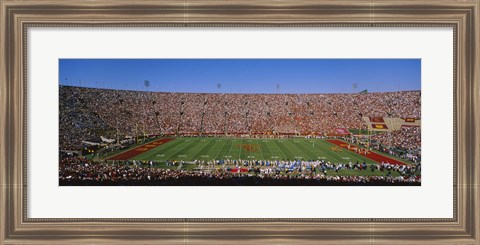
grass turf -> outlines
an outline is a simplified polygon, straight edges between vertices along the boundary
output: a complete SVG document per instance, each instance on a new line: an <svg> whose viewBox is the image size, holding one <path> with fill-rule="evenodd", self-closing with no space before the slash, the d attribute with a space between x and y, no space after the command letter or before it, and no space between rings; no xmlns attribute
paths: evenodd
<svg viewBox="0 0 480 245"><path fill-rule="evenodd" d="M292 160L296 159L305 160L314 160L321 159L337 163L359 162L371 164L376 162L363 156L347 150L337 151L331 150L335 145L322 139L306 139L302 138L286 139L245 139L223 138L176 138L176 139L164 144L158 146L132 158L133 160L150 161L164 161L168 160L173 161L180 161L234 159L276 160Z"/></svg>
<svg viewBox="0 0 480 245"><path fill-rule="evenodd" d="M363 163L364 161L368 164L377 164L374 160L365 157L348 150L336 151L332 150L336 145L322 139L308 139L302 138L280 139L261 139L217 138L177 138L164 144L159 145L131 158L131 160L148 161L155 161L159 162L153 167L158 168L178 169L178 166L167 166L164 161L183 161L190 162L194 160L203 160L207 161L212 160L229 159L233 160L237 159L274 160L292 160L296 159L305 160L315 160L320 159L336 163L358 162ZM335 175L350 176L385 176L386 172L363 170L341 170ZM192 170L196 166L192 164L184 164L179 168L187 170ZM392 176L399 176L398 172L392 172Z"/></svg>

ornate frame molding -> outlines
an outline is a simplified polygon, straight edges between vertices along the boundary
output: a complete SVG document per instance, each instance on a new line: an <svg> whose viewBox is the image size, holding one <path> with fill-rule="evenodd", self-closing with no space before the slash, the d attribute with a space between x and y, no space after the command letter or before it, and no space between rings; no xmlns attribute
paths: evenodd
<svg viewBox="0 0 480 245"><path fill-rule="evenodd" d="M0 183L0 244L46 243L143 243L244 243L248 242L263 243L443 243L476 244L480 242L479 184L480 144L479 91L480 51L480 4L478 0L455 1L406 1L317 1L303 0L294 2L274 1L161 1L62 1L26 1L0 0L0 7L0 78ZM26 91L27 28L39 26L66 27L84 26L129 27L163 26L168 27L243 27L247 26L268 27L304 27L309 26L352 27L367 27L450 26L454 28L455 129L454 153L457 165L455 169L454 190L454 219L31 219L26 216L27 199L26 192Z"/></svg>

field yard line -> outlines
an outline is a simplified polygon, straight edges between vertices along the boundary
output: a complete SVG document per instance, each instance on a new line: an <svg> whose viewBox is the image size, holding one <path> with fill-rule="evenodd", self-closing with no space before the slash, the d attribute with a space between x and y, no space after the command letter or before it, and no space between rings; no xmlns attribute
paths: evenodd
<svg viewBox="0 0 480 245"><path fill-rule="evenodd" d="M404 165L409 165L403 160L398 160L391 156L383 154L380 154L376 151L369 151L373 154L379 155L381 157L386 158L391 160L391 163L397 162ZM365 159L374 161L376 163L380 163L378 159L378 161L372 158L374 157L370 155L369 157L356 153L353 154L357 154L360 156L365 158ZM336 140L343 143L349 144L349 143L342 140ZM365 149L365 147L359 146L363 149Z"/></svg>
<svg viewBox="0 0 480 245"><path fill-rule="evenodd" d="M206 145L213 141L212 139L208 139L200 138L201 139L197 140L197 144L192 147L193 148L187 149L184 153L184 154L192 156L196 156L200 154L201 153L203 153L204 156L207 153L202 151L205 146ZM189 159L192 160L197 160L199 159L194 159L193 157ZM204 143L205 143L205 145L201 144Z"/></svg>
<svg viewBox="0 0 480 245"><path fill-rule="evenodd" d="M287 145L288 144L293 144L289 141L291 140L284 140L280 142L279 141L279 146L282 146L283 147L285 152L289 152L291 155L291 157L289 158L293 158L288 160L290 160L290 161L296 158L297 155L298 157L298 153L293 151L290 146L289 148Z"/></svg>
<svg viewBox="0 0 480 245"><path fill-rule="evenodd" d="M264 156L263 156L260 144L259 145L258 141L257 139L257 143L256 143L260 152L261 157L262 159L260 160L265 160Z"/></svg>
<svg viewBox="0 0 480 245"><path fill-rule="evenodd" d="M219 156L221 152L223 152L224 147L227 146L226 142L229 142L229 140L225 140L223 139L218 142L220 143L224 142L225 144L223 145L217 153L215 157L215 158L212 159L217 160L221 160L217 158L219 157L217 156Z"/></svg>
<svg viewBox="0 0 480 245"><path fill-rule="evenodd" d="M395 156L384 153L380 151L374 149L369 151L374 152L380 155L382 155L386 157L391 158L395 160L399 161L405 164L410 165L415 164L411 162L410 162ZM341 141L348 144L363 148L366 148L357 144L352 143L344 141L345 140L339 140Z"/></svg>
<svg viewBox="0 0 480 245"><path fill-rule="evenodd" d="M178 138L175 140L175 144L169 145L162 150L166 150L163 153L165 157L166 153L173 151L179 146L187 142L182 139ZM156 151L152 154L148 156L152 156L159 153L158 152L158 151ZM155 160L157 160L156 158Z"/></svg>
<svg viewBox="0 0 480 245"><path fill-rule="evenodd" d="M313 145L311 149L313 150L307 150L309 151L317 157L318 157L318 154L324 154L324 150L326 150L321 146L324 145L324 141L323 140L319 140L315 139L313 141L309 141L308 146L311 142ZM305 149L310 149L309 145L308 147L305 147ZM315 159L317 159L316 157Z"/></svg>
<svg viewBox="0 0 480 245"><path fill-rule="evenodd" d="M194 143L198 143L194 140L192 140L192 142L186 145L186 146L179 150L174 152L173 154L168 155L168 157L164 159L168 160L170 157L171 157L182 151L191 145L196 144ZM186 142L188 141L183 141Z"/></svg>
<svg viewBox="0 0 480 245"><path fill-rule="evenodd" d="M285 160L289 158L285 155L285 154L280 148L277 143L275 139L273 141L275 145L282 154L283 155Z"/></svg>
<svg viewBox="0 0 480 245"><path fill-rule="evenodd" d="M171 152L175 153L175 152L178 148L179 146L183 146L185 143L187 146L192 143L189 143L183 139L179 138L177 138L179 143L174 146L175 147L170 147L169 149L164 152L164 157L165 155L166 157L167 153ZM172 155L168 155L170 157Z"/></svg>
<svg viewBox="0 0 480 245"><path fill-rule="evenodd" d="M210 150L212 145L211 144L211 143L215 144L215 141L211 139L209 141L207 140L206 144L199 150L201 151L197 151L197 153L193 156L192 160L199 160L195 158L197 157L197 156L201 154L205 154L204 155ZM203 152L206 147L208 147L209 145L210 147L207 152Z"/></svg>
<svg viewBox="0 0 480 245"><path fill-rule="evenodd" d="M270 147L269 146L268 142L269 141L265 142L265 144L269 150L271 154L272 157L273 155L273 153ZM265 160L267 160L266 158Z"/></svg>
<svg viewBox="0 0 480 245"><path fill-rule="evenodd" d="M306 154L298 148L292 141L288 140L286 142L287 144L293 146L291 147L287 147L289 148L285 147L290 150L294 153L294 158L296 159L299 154L302 158L303 156L307 157L308 156L303 154ZM299 152L295 150L294 152L293 148L295 148L300 151L300 155Z"/></svg>
<svg viewBox="0 0 480 245"><path fill-rule="evenodd" d="M238 159L241 159L241 155L243 147L240 146L239 154ZM240 145L243 145L243 139L241 139Z"/></svg>
<svg viewBox="0 0 480 245"><path fill-rule="evenodd" d="M279 160L280 156L281 154L282 156L282 152L281 151L278 147L274 146L278 149L277 150L273 150L269 145L271 144L275 144L273 143L273 139L271 140L266 143L269 148L271 153L272 153L272 157L274 153L277 158L277 159L274 160Z"/></svg>
<svg viewBox="0 0 480 245"><path fill-rule="evenodd" d="M304 154L302 155L309 156L309 158L313 159L315 159L313 158L317 156L316 155L317 154L313 153L315 155L315 156L313 156L311 155L312 153L311 151L307 151L310 153L305 152L303 149L304 148L301 148L295 144L290 141L288 142L298 149ZM301 140L299 143L300 145L300 143L304 143L306 141Z"/></svg>
<svg viewBox="0 0 480 245"><path fill-rule="evenodd" d="M262 145L266 145L266 147L268 150L270 156L273 156L273 154L269 146L268 145L268 141L264 142L263 141L264 141L266 140L262 140L262 141ZM263 159L266 160L268 159Z"/></svg>
<svg viewBox="0 0 480 245"><path fill-rule="evenodd" d="M371 159L368 158L363 155L361 155L357 153L350 151L346 149L344 150L347 150L342 152L347 153L347 155L351 157L351 162L355 162L355 160L359 160L357 161L362 162L364 161L368 164L376 164L376 162Z"/></svg>
<svg viewBox="0 0 480 245"><path fill-rule="evenodd" d="M227 140L232 142L231 143L229 151L227 155L230 156L233 145L233 140Z"/></svg>
<svg viewBox="0 0 480 245"><path fill-rule="evenodd" d="M330 155L332 159L333 158L332 160L334 160L338 162L344 163L346 161L340 157L343 157L337 152L335 152L330 150L329 155ZM331 145L330 148L334 146L338 146L326 140L324 141L327 145Z"/></svg>
<svg viewBox="0 0 480 245"><path fill-rule="evenodd" d="M364 161L368 164L376 164L376 162L364 156L357 153L351 151L347 149L344 149L347 151L343 151L342 154L335 152L332 151L331 153L336 155L337 161L344 163L345 163L346 160L341 157L347 155L351 157L351 159L347 161L350 162L355 163L356 160L360 161L358 162L362 162ZM325 142L333 146L337 146L337 145L326 140L325 141Z"/></svg>
<svg viewBox="0 0 480 245"><path fill-rule="evenodd" d="M131 159L146 160L157 160L154 158L152 159L151 157L157 154L158 154L159 149L163 147L169 150L164 151L167 152L171 150L176 148L176 146L182 144L182 141L173 140L172 139L171 144L164 144L160 146L154 148L148 151L138 155Z"/></svg>

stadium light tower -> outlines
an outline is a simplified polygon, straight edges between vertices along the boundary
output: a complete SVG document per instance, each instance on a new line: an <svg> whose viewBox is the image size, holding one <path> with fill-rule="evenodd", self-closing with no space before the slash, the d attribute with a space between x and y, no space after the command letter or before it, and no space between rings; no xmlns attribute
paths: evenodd
<svg viewBox="0 0 480 245"><path fill-rule="evenodd" d="M357 93L358 83L354 82L353 84L352 82L352 87L355 94ZM359 129L358 134L361 135L362 120L362 116L360 116L359 123ZM357 111L358 115L359 115L363 114L359 111L360 108L358 104L359 103L355 101L354 103L357 107ZM356 95L352 97L354 98L355 99L357 95ZM353 138L353 133L352 136Z"/></svg>
<svg viewBox="0 0 480 245"><path fill-rule="evenodd" d="M145 131L146 127L145 129L146 123L146 110L145 108L147 104L145 101L143 108L143 141L145 141L146 135ZM144 93L146 93L148 88L150 85L150 81L148 80L144 80Z"/></svg>
<svg viewBox="0 0 480 245"><path fill-rule="evenodd" d="M354 92L356 93L358 87L358 83L352 83L352 87Z"/></svg>
<svg viewBox="0 0 480 245"><path fill-rule="evenodd" d="M119 123L118 116L116 116L116 144L119 144ZM121 103L121 100L119 95L117 93L117 102L120 106Z"/></svg>

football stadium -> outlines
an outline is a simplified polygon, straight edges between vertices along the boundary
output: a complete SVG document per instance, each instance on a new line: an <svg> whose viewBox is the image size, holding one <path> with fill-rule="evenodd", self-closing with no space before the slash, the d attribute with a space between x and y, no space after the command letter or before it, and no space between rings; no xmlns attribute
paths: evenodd
<svg viewBox="0 0 480 245"><path fill-rule="evenodd" d="M59 184L66 186L78 185L195 186L297 186L368 185L380 186L389 185L421 185L421 90L382 92L363 91L339 93L279 93L278 89L273 93L169 92L91 87L74 84L60 84L59 89ZM142 86L149 87L151 81L145 80Z"/></svg>

